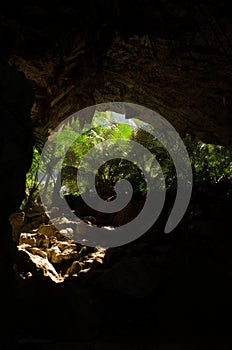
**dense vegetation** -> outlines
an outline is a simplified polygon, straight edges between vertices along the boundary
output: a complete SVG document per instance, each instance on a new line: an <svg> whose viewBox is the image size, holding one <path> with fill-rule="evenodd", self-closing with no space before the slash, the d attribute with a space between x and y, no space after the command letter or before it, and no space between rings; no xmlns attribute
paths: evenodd
<svg viewBox="0 0 232 350"><path fill-rule="evenodd" d="M176 184L176 174L174 165L167 151L162 147L161 143L152 136L149 132L151 127L147 125L147 129L141 128L141 121L137 120L131 125L111 120L111 112L97 112L91 125L86 125L81 129L78 119L73 120L60 132L56 133L55 148L50 151L55 160L54 167L58 166L61 154L70 143L70 139L76 139L67 150L65 157L62 161L61 182L61 187L60 194L64 195L68 194L79 195L79 189L77 188L76 179L78 168L83 157L91 148L101 144L104 140L110 140L113 142L119 139L132 140L141 144L153 154L159 162L165 177L166 188L175 190ZM186 135L183 140L189 153L194 176L194 184L199 188L203 187L207 184L217 183L224 180L232 181L232 151L222 146L218 145L206 144L195 138L193 139L190 135ZM115 196L114 186L117 181L122 178L129 180L132 185L135 199L145 195L147 190L145 179L140 169L134 164L124 159L117 158L108 161L99 168L96 177L96 188L100 196L105 199ZM32 206L39 202L38 183L43 180L38 178L38 171L41 153L38 147L34 146L34 155L31 168L26 177L26 195L21 208ZM147 169L151 176L155 177L154 168L151 160L147 165ZM124 151L125 155L129 154L130 149L124 147ZM91 164L86 164L89 169L91 172ZM50 185L45 182L45 187ZM106 152L103 148L101 152Z"/></svg>

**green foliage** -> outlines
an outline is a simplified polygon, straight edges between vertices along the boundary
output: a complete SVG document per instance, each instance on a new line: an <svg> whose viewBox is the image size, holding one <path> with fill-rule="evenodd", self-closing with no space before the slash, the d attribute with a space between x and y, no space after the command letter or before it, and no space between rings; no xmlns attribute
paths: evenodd
<svg viewBox="0 0 232 350"><path fill-rule="evenodd" d="M226 148L220 145L206 144L200 141L196 137L193 141L189 135L184 140L189 153L191 163L193 171L195 183L199 186L203 185L206 183L216 183L222 180L227 180L232 181L232 150Z"/></svg>
<svg viewBox="0 0 232 350"><path fill-rule="evenodd" d="M97 112L93 121L92 127L81 132L80 134L76 133L76 138L67 152L63 164L63 168L71 167L75 167L77 172L77 170L84 155L93 147L100 144L103 141L110 140L115 141L118 139L130 140L132 134L132 130L130 126L125 124L117 124L110 121L110 113ZM113 187L117 180L118 180L126 174L125 163L123 166L125 171L122 171L122 160L117 160L113 159L109 161L99 169L96 175L96 187L99 193L104 199L114 195ZM72 178L62 177L62 184L65 188L64 193L79 194L78 189L76 187L76 173L75 171ZM85 167L91 171L91 164L85 164ZM127 172L131 170L132 166L128 167L127 165ZM104 148L98 148L103 153L105 152ZM69 133L69 129L67 129L67 137Z"/></svg>
<svg viewBox="0 0 232 350"><path fill-rule="evenodd" d="M115 195L114 187L117 181L121 179L128 180L131 184L133 188L133 194L134 198L141 196L145 194L147 189L146 182L142 173L140 169L134 164L126 160L117 158L118 159L113 159L107 162L99 168L96 177L96 188L99 194L105 199L106 199Z"/></svg>
<svg viewBox="0 0 232 350"><path fill-rule="evenodd" d="M20 207L22 210L26 208L31 207L37 204L38 196L38 170L40 159L40 154L38 148L34 145L33 152L33 157L31 166L29 171L26 175L26 176L25 197Z"/></svg>
<svg viewBox="0 0 232 350"><path fill-rule="evenodd" d="M137 127L133 129L129 124L115 123L112 122L110 112L97 112L91 125L85 125L83 129L80 128L79 121L74 119L61 130L50 136L55 140L51 145L50 154L45 162L49 165L52 155L53 163L51 169L61 169L61 175L62 193L67 194L71 193L77 195L80 193L76 183L77 172L84 155L92 148L97 145L101 146L102 141L109 140L113 142L119 139L132 140L141 144L155 156L146 162L146 170L154 179L158 174L155 166L154 159L158 161L165 177L165 184L167 189L176 189L176 171L172 160L169 154L158 140L154 139L150 132L150 129L145 130L141 128L141 122L136 123ZM223 179L227 179L232 181L232 151L217 145L206 144L196 139L192 140L188 134L183 140L188 150L193 171L195 184L199 187L207 183L215 183ZM134 193L134 197L145 196L147 189L147 185L144 176L138 166L126 160L117 158L108 161L99 168L96 177L96 188L101 198L108 199L116 194L114 188L116 182L121 179L126 179L131 183ZM37 174L40 158L40 151L35 147L31 168L26 177L26 193L21 208L32 206L38 202L38 178ZM45 182L44 186L45 190L53 191L54 187L59 185L58 179L53 179L53 174L50 174L48 169L48 177L39 180ZM132 149L128 148L123 150L126 157ZM86 164L85 166L91 171L91 164ZM103 148L99 147L101 152L106 152Z"/></svg>
<svg viewBox="0 0 232 350"><path fill-rule="evenodd" d="M155 156L155 158L159 163L165 178L165 185L167 189L171 188L176 186L176 173L174 165L172 160L169 154L166 149L162 146L161 142L154 138L150 132L145 130L141 128L136 128L133 133L132 140L141 144ZM157 177L158 173L152 161L149 163L147 163L147 171L151 177Z"/></svg>

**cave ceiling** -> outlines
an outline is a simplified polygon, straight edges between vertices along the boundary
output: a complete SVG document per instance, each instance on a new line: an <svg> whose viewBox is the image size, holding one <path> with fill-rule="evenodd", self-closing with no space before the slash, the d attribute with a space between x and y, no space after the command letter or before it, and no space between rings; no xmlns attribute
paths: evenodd
<svg viewBox="0 0 232 350"><path fill-rule="evenodd" d="M39 142L44 142L50 130L65 118L78 110L98 103L117 101L137 103L154 110L162 115L173 124L181 134L190 133L207 142L223 144L231 147L232 109L231 79L232 75L232 36L231 13L226 2L216 1L199 2L195 1L152 1L148 0L137 1L107 0L109 1L59 2L55 3L43 2L3 2L0 6L0 24L3 55L32 82L35 93L35 100L31 114L34 126L35 139Z"/></svg>

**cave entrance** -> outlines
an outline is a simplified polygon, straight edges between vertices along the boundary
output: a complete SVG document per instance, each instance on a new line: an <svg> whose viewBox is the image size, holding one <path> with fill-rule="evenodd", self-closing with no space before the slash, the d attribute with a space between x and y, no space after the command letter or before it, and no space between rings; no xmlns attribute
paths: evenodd
<svg viewBox="0 0 232 350"><path fill-rule="evenodd" d="M118 158L105 162L97 171L95 181L97 194L105 201L113 201L116 195L115 185L121 178L125 178L132 184L133 194L127 206L118 213L106 213L93 209L85 203L77 186L77 174L82 158L92 147L99 145L107 139L114 141L118 139L133 140L141 144L152 153L161 165L165 176L165 186L167 190L166 212L157 223L158 231L162 232L164 219L171 207L176 189L176 171L169 154L163 147L149 132L153 127L136 119L126 120L123 114L108 111L96 113L92 123L81 128L78 119L72 126L63 131L57 141L60 146L64 146L71 133L76 132L75 141L68 150L65 157L62 161L61 178L59 184L59 195L65 199L71 210L77 217L89 225L112 228L126 224L140 212L146 199L147 183L141 171L136 165L123 159ZM41 150L35 145L33 159L31 168L26 177L26 196L19 211L10 216L14 238L19 244L19 248L24 254L29 254L32 264L26 267L24 272L19 266L18 273L24 278L28 278L44 265L50 278L56 282L60 282L71 275L80 277L94 267L102 267L106 250L82 246L72 240L72 227L70 219L60 216L61 229L57 230L41 204L38 187L39 181L43 183L44 188L52 190L57 186L57 182L50 178L38 178L38 172ZM194 186L196 193L205 192L209 189L214 192L218 188L224 188L226 198L231 197L232 165L232 155L231 151L220 145L205 144L196 138L186 135L183 140L188 150L194 174ZM147 165L147 169L151 176L157 177L151 160ZM83 182L84 191L87 191L88 184ZM129 147L123 149L126 155L129 151ZM59 162L59 152L55 156ZM53 211L59 210L54 206ZM102 153L108 151L102 149Z"/></svg>

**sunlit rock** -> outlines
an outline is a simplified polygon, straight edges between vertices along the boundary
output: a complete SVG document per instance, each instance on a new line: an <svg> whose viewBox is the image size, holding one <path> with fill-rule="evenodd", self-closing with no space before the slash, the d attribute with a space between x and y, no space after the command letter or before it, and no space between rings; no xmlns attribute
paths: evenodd
<svg viewBox="0 0 232 350"><path fill-rule="evenodd" d="M19 245L26 244L28 244L32 246L36 246L37 234L27 233L21 233L19 241Z"/></svg>
<svg viewBox="0 0 232 350"><path fill-rule="evenodd" d="M19 247L18 251L17 260L17 266L19 275L24 276L25 276L26 273L28 277L29 276L37 275L40 274L46 277L48 277L53 281L57 283L63 281L63 278L58 274L53 265L49 262L47 258L42 256L38 255L38 250L34 251L34 253L30 252L26 249L23 247ZM28 276L28 271L30 274Z"/></svg>
<svg viewBox="0 0 232 350"><path fill-rule="evenodd" d="M48 237L50 237L54 235L56 231L57 231L55 227L51 225L46 225L42 224L38 229L38 233L40 234L44 234Z"/></svg>
<svg viewBox="0 0 232 350"><path fill-rule="evenodd" d="M49 244L50 244L48 236L45 234L38 234L36 241L36 246L42 249L46 249L49 248Z"/></svg>

